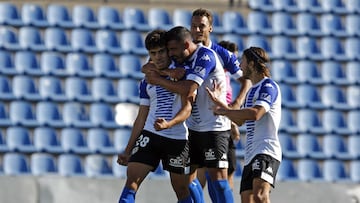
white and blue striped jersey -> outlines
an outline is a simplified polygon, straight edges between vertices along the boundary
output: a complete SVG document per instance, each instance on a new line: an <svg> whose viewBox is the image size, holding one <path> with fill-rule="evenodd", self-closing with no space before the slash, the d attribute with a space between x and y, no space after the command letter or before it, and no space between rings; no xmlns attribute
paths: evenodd
<svg viewBox="0 0 360 203"><path fill-rule="evenodd" d="M245 122L246 128L246 138L245 155L244 157L245 161L245 165L249 164L252 159L258 154L266 154L280 161L281 161L282 157L282 153L280 143L278 137L278 131L280 123L281 115L281 93L279 87L271 78L265 78L257 83L248 91L244 106L244 108L249 108L257 105L261 106L265 108L266 112L261 119L257 121L253 120L249 120Z"/></svg>
<svg viewBox="0 0 360 203"><path fill-rule="evenodd" d="M158 135L173 139L188 139L188 132L187 127L185 121L174 126L168 129L157 131L154 128L154 124L157 118L163 118L168 121L172 119L178 113L182 106L181 99L181 95L173 93L160 86L153 85L149 84L143 79L140 84L140 105L144 105L149 106L149 112L145 123L144 130L149 131Z"/></svg>
<svg viewBox="0 0 360 203"><path fill-rule="evenodd" d="M225 131L230 129L230 121L227 117L223 116L214 115L212 109L214 104L206 91L206 87L213 88L214 81L221 85L222 89L222 93L220 99L224 102L226 102L226 80L225 73L216 53L212 50L206 47L202 46L198 46L198 47L191 57L187 60L186 65L190 67L189 73L186 78L187 80L191 80L195 82L199 85L197 92L196 100L193 106L191 116L187 120L187 122L189 129L200 132L213 131Z"/></svg>

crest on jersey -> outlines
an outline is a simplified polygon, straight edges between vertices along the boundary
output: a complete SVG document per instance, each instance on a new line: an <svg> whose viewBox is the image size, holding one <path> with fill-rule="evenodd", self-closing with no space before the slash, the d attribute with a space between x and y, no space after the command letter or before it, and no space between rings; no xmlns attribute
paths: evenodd
<svg viewBox="0 0 360 203"><path fill-rule="evenodd" d="M206 69L201 66L197 66L194 68L194 72L201 76L202 77L204 77L206 72L205 70Z"/></svg>

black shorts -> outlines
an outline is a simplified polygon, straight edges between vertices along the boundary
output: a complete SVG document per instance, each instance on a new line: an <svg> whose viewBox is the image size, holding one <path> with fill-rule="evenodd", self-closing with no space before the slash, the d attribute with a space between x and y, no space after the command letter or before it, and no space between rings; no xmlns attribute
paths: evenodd
<svg viewBox="0 0 360 203"><path fill-rule="evenodd" d="M190 159L191 165L196 165L201 168L201 167L214 168L228 168L229 163L228 162L228 151L230 135L230 131L218 131L200 132L189 130Z"/></svg>
<svg viewBox="0 0 360 203"><path fill-rule="evenodd" d="M190 165L189 156L189 146L187 140L182 140L172 139L157 135L148 131L143 130L141 135L138 138L132 152L129 162L137 162L146 164L154 167L153 171L158 167L160 160L162 161L163 169L173 173L182 174L188 174L190 170L189 163Z"/></svg>
<svg viewBox="0 0 360 203"><path fill-rule="evenodd" d="M256 178L260 178L267 182L271 184L272 188L273 187L275 186L275 182L276 176L280 163L281 162L268 155L262 154L257 154L251 161L248 165L244 166L241 183L240 188L240 193L247 190L252 190L253 188L253 179Z"/></svg>
<svg viewBox="0 0 360 203"><path fill-rule="evenodd" d="M236 168L236 148L234 143L232 139L229 139L228 156L227 154L228 158L228 162L229 164L228 171L228 175L234 172Z"/></svg>

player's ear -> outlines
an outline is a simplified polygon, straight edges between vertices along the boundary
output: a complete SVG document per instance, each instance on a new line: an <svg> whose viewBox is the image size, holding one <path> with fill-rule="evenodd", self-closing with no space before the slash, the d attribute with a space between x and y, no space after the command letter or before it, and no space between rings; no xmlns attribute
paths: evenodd
<svg viewBox="0 0 360 203"><path fill-rule="evenodd" d="M210 26L210 27L209 31L212 32L213 30L213 26Z"/></svg>
<svg viewBox="0 0 360 203"><path fill-rule="evenodd" d="M184 48L187 49L189 48L190 44L188 40L187 39L184 43Z"/></svg>

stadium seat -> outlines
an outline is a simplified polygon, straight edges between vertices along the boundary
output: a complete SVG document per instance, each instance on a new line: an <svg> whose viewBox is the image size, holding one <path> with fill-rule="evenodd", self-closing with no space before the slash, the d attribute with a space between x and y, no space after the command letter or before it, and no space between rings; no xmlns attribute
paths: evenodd
<svg viewBox="0 0 360 203"><path fill-rule="evenodd" d="M62 86L61 81L58 77L48 76L44 76L39 79L39 93L42 99L44 100L48 100L58 102L64 102L68 99L67 98L64 93Z"/></svg>
<svg viewBox="0 0 360 203"><path fill-rule="evenodd" d="M48 153L57 154L63 153L63 150L57 137L57 133L55 129L50 127L38 127L34 129L33 136L33 142L37 152L44 152Z"/></svg>
<svg viewBox="0 0 360 203"><path fill-rule="evenodd" d="M274 13L273 13L271 18L272 26L273 31L278 35L293 36L297 36L300 34L299 33L294 23L294 22L293 18L291 14L286 12L276 12Z"/></svg>
<svg viewBox="0 0 360 203"><path fill-rule="evenodd" d="M347 144L346 144L348 151L349 155L351 158L352 159L359 159L360 157L360 147L359 149L358 145L360 142L360 136L353 134L348 137Z"/></svg>
<svg viewBox="0 0 360 203"><path fill-rule="evenodd" d="M324 105L328 108L339 110L351 110L352 108L348 103L346 99L345 92L339 86L335 85L327 85L323 87L321 91L321 99Z"/></svg>
<svg viewBox="0 0 360 203"><path fill-rule="evenodd" d="M154 7L152 8L150 8L148 12L148 20L149 26L153 29L161 29L168 30L173 27L171 16L169 15L168 11L162 8Z"/></svg>
<svg viewBox="0 0 360 203"><path fill-rule="evenodd" d="M300 155L305 158L318 159L323 159L327 158L327 157L323 150L322 145L321 146L317 135L305 133L300 133L302 134L298 134L297 137L296 146Z"/></svg>
<svg viewBox="0 0 360 203"><path fill-rule="evenodd" d="M314 182L320 181L324 181L324 178L321 170L319 164L316 160L310 159L302 159L298 161L298 167L297 172L298 170L298 176L301 181Z"/></svg>
<svg viewBox="0 0 360 203"><path fill-rule="evenodd" d="M124 54L120 56L119 57L119 71L122 77L126 77L134 79L139 79L137 80L144 78L144 74L141 72L142 64L141 58L139 56L132 54Z"/></svg>
<svg viewBox="0 0 360 203"><path fill-rule="evenodd" d="M86 110L84 105L80 103L76 102L66 102L63 106L63 111L62 116L63 114L63 119L66 125L70 127L87 128L93 127L92 123L90 122L88 113Z"/></svg>
<svg viewBox="0 0 360 203"><path fill-rule="evenodd" d="M114 146L117 152L120 153L124 151L126 147L131 136L131 130L130 128L124 129L126 128L119 128L114 130L113 140Z"/></svg>
<svg viewBox="0 0 360 203"><path fill-rule="evenodd" d="M0 24L4 25L17 26L22 26L23 24L17 8L15 4L8 2L1 2L0 5L0 13L2 13L2 15L0 17Z"/></svg>
<svg viewBox="0 0 360 203"><path fill-rule="evenodd" d="M85 161L84 165L85 175L88 177L97 177L110 176L112 175L112 171L107 159L102 155L95 154L93 155L88 155L85 157Z"/></svg>
<svg viewBox="0 0 360 203"><path fill-rule="evenodd" d="M67 29L73 28L75 27L74 23L73 23L68 10L66 6L60 4L50 3L47 7L47 19L50 26L59 27Z"/></svg>
<svg viewBox="0 0 360 203"><path fill-rule="evenodd" d="M100 29L96 31L95 37L95 41L97 49L101 52L104 52L113 54L118 55L123 53L122 49L119 43L118 38L115 31L111 30L100 30Z"/></svg>
<svg viewBox="0 0 360 203"><path fill-rule="evenodd" d="M250 11L247 16L247 24L248 28L252 34L272 35L273 35L276 33L272 30L272 26L268 18L267 14L266 14L262 12L254 11Z"/></svg>
<svg viewBox="0 0 360 203"><path fill-rule="evenodd" d="M32 153L36 151L36 149L34 146L32 140L31 142L30 134L28 129L23 127L18 127L14 126L6 129L6 142L8 147L10 151L17 152L28 153Z"/></svg>
<svg viewBox="0 0 360 203"><path fill-rule="evenodd" d="M320 41L320 47L322 56L327 60L346 61L347 59L347 57L345 53L343 45L338 37L322 37Z"/></svg>
<svg viewBox="0 0 360 203"><path fill-rule="evenodd" d="M285 158L290 159L294 159L303 158L299 153L297 150L296 145L294 142L293 136L287 133L279 133L279 139L281 146L284 159Z"/></svg>
<svg viewBox="0 0 360 203"><path fill-rule="evenodd" d="M300 104L306 108L309 108L319 110L324 109L327 107L322 103L319 91L315 85L307 84L300 84L296 86L296 91L295 95L297 95L297 100Z"/></svg>
<svg viewBox="0 0 360 203"><path fill-rule="evenodd" d="M306 1L297 1L297 4L301 12L306 12L310 13L319 14L324 13L324 11L319 2L319 0L308 0Z"/></svg>
<svg viewBox="0 0 360 203"><path fill-rule="evenodd" d="M249 35L248 39L247 37L246 47L249 47L254 46L263 48L268 54L269 57L272 58L272 52L270 44L264 36L260 35Z"/></svg>
<svg viewBox="0 0 360 203"><path fill-rule="evenodd" d="M309 60L299 60L294 63L296 64L294 69L296 70L295 73L300 84L301 83L306 83L314 85L321 85L325 84L325 82L322 78L319 69L318 71L318 67L315 61Z"/></svg>
<svg viewBox="0 0 360 203"><path fill-rule="evenodd" d="M14 28L5 26L1 26L0 29L0 48L5 49L12 51L22 50L21 49L21 47L18 41L18 37Z"/></svg>
<svg viewBox="0 0 360 203"><path fill-rule="evenodd" d="M360 120L360 111L358 110L354 111L349 111L347 115L347 120L346 118L348 125L348 127L352 133L353 134L360 134L360 124L359 126Z"/></svg>
<svg viewBox="0 0 360 203"><path fill-rule="evenodd" d="M347 144L344 140L345 137L341 135L337 134L326 134L323 136L323 140L322 144L324 153L326 155L327 159L349 160L349 159L353 158L349 152L348 149Z"/></svg>
<svg viewBox="0 0 360 203"><path fill-rule="evenodd" d="M63 28L55 27L48 27L45 29L44 36L44 43L46 47L49 51L65 52L69 52L73 51L73 50L70 44L66 33L64 29Z"/></svg>
<svg viewBox="0 0 360 203"><path fill-rule="evenodd" d="M19 45L20 45L22 49L27 50L35 51L37 52L41 51L45 51L46 49L40 30L34 27L24 26L22 27L21 28L20 26L18 35Z"/></svg>
<svg viewBox="0 0 360 203"><path fill-rule="evenodd" d="M7 145L3 137L3 135L4 134L0 133L0 152L3 153L9 152L8 146ZM2 167L2 164L1 165Z"/></svg>
<svg viewBox="0 0 360 203"><path fill-rule="evenodd" d="M223 26L222 21L219 14L217 12L213 11L212 14L212 18L213 16L212 20L213 30L213 34L218 35L225 34L225 30Z"/></svg>
<svg viewBox="0 0 360 203"><path fill-rule="evenodd" d="M248 30L246 22L240 12L232 11L224 11L223 15L222 16L222 23L225 33L230 33L237 34L246 35L250 34L250 31Z"/></svg>
<svg viewBox="0 0 360 203"><path fill-rule="evenodd" d="M324 12L329 13L343 15L348 13L348 11L345 5L342 0L320 0L321 6ZM352 2L348 2L346 3L350 3Z"/></svg>
<svg viewBox="0 0 360 203"><path fill-rule="evenodd" d="M319 21L317 17L314 13L301 12L296 15L296 24L299 34L305 35L313 37L321 37L324 35L321 31L320 25Z"/></svg>
<svg viewBox="0 0 360 203"><path fill-rule="evenodd" d="M63 127L66 125L65 124L62 119L62 118L58 105L58 103L47 101L41 101L36 104L36 117L39 124L39 125L44 126L48 126L58 128Z"/></svg>
<svg viewBox="0 0 360 203"><path fill-rule="evenodd" d="M348 103L350 109L360 109L360 87L357 85L349 85L351 86L347 86L346 91L346 97L347 105Z"/></svg>
<svg viewBox="0 0 360 203"><path fill-rule="evenodd" d="M100 28L105 29L111 29L119 31L126 29L123 21L121 15L116 8L109 6L103 5L99 7L98 12L97 18Z"/></svg>
<svg viewBox="0 0 360 203"><path fill-rule="evenodd" d="M292 160L290 159L286 159L286 158L282 160L277 173L276 178L277 180L282 181L295 181L299 180L297 174L295 167Z"/></svg>
<svg viewBox="0 0 360 203"><path fill-rule="evenodd" d="M114 176L120 178L126 178L127 176L127 167L125 166L119 165L117 162L118 155L114 155L112 159L112 171Z"/></svg>
<svg viewBox="0 0 360 203"><path fill-rule="evenodd" d="M325 61L321 63L321 76L323 81L328 85L328 84L335 85L349 85L350 83L348 81L344 72L344 68L342 66L340 62L334 61Z"/></svg>
<svg viewBox="0 0 360 203"><path fill-rule="evenodd" d="M297 77L294 71L294 67L293 67L291 62L288 60L274 59L271 63L270 71L273 79L280 83L294 84L298 84L299 82L297 79Z"/></svg>
<svg viewBox="0 0 360 203"><path fill-rule="evenodd" d="M114 58L111 54L103 53L100 53L93 55L93 68L94 76L99 77L104 77L114 79L118 79L122 76L121 73L120 73Z"/></svg>
<svg viewBox="0 0 360 203"><path fill-rule="evenodd" d="M58 171L61 176L67 176L65 177L72 176L84 176L85 174L83 167L81 158L79 155L75 154L60 154L58 158Z"/></svg>
<svg viewBox="0 0 360 203"><path fill-rule="evenodd" d="M18 74L26 74L30 75L39 76L43 74L43 73L38 62L38 60L35 53L31 51L18 51L17 53L16 51L14 58L14 62L15 68Z"/></svg>
<svg viewBox="0 0 360 203"><path fill-rule="evenodd" d="M12 90L11 83L8 77L4 76L0 76L0 99L4 101L7 101L15 99L15 97Z"/></svg>
<svg viewBox="0 0 360 203"><path fill-rule="evenodd" d="M301 132L298 130L300 130L297 126L296 121L295 121L291 110L289 109L283 108L281 112L281 116L282 118L280 123L280 127L279 128L280 132L293 133L297 133Z"/></svg>
<svg viewBox="0 0 360 203"><path fill-rule="evenodd" d="M329 133L337 134L342 135L349 135L351 132L347 125L344 114L340 110L328 109L326 110L324 110L322 114L322 120L324 129Z"/></svg>
<svg viewBox="0 0 360 203"><path fill-rule="evenodd" d="M15 100L10 103L9 112L9 116L13 124L18 125L20 125L28 127L34 127L38 125L38 123L34 114L34 112L31 105L28 101L16 100Z"/></svg>
<svg viewBox="0 0 360 203"><path fill-rule="evenodd" d="M294 91L290 85L285 84L281 84L279 85L280 87L282 100L282 104L285 108L292 109L297 109L303 107L300 103L297 102L297 99L294 93Z"/></svg>
<svg viewBox="0 0 360 203"><path fill-rule="evenodd" d="M26 3L22 5L21 10L21 18L24 24L24 25L31 26L39 27L43 28L48 26L48 23L45 14L42 7L38 4L32 3Z"/></svg>
<svg viewBox="0 0 360 203"><path fill-rule="evenodd" d="M63 128L61 131L61 137L60 135L61 141L61 145L65 153L75 153L80 155L81 154L89 154L90 152L89 148L87 146L86 141L84 138L84 136L81 130L77 128Z"/></svg>
<svg viewBox="0 0 360 203"><path fill-rule="evenodd" d="M70 43L73 50L77 52L83 52L91 54L97 53L99 51L96 46L95 43L94 39L93 34L90 30L83 28L76 28L71 30L71 34Z"/></svg>
<svg viewBox="0 0 360 203"><path fill-rule="evenodd" d="M105 154L116 154L117 152L113 145L111 140L110 139L109 134L107 130L103 128L92 128L88 130L87 139L87 143L88 147L92 153Z"/></svg>
<svg viewBox="0 0 360 203"><path fill-rule="evenodd" d="M243 39L240 35L236 34L225 33L222 37L222 40L228 41L237 44L238 48L238 52L241 53L242 53L242 52L245 48ZM214 42L213 39L212 41Z"/></svg>
<svg viewBox="0 0 360 203"><path fill-rule="evenodd" d="M240 140L236 142L235 145L236 149L235 150L236 157L241 158L243 158L245 153L245 145L242 140Z"/></svg>
<svg viewBox="0 0 360 203"><path fill-rule="evenodd" d="M100 127L103 128L111 128L113 129L119 127L115 121L115 118L112 107L109 104L100 102L98 103L94 103L96 102L92 103L91 103L89 112L90 120L94 126Z"/></svg>
<svg viewBox="0 0 360 203"><path fill-rule="evenodd" d="M92 81L92 96L95 101L100 102L116 103L120 102L119 98L118 97L112 81L107 78L102 78L98 77L100 78L94 78Z"/></svg>
<svg viewBox="0 0 360 203"><path fill-rule="evenodd" d="M29 175L30 173L30 168L29 164L28 159L24 154L16 153L5 153L3 156L3 164L4 174L7 175L19 176L20 175Z"/></svg>
<svg viewBox="0 0 360 203"><path fill-rule="evenodd" d="M121 102L115 105L115 120L118 125L127 128L132 128L134 122L137 116L137 113L139 108L139 104L137 103L131 103Z"/></svg>
<svg viewBox="0 0 360 203"><path fill-rule="evenodd" d="M140 32L147 32L151 30L151 28L148 23L146 14L140 8L130 7L125 7L123 10L123 14L122 18L126 29L135 30L139 31Z"/></svg>
<svg viewBox="0 0 360 203"><path fill-rule="evenodd" d="M84 5L83 5L78 4L73 6L72 15L72 20L75 26L75 27L93 29L99 29L100 27L97 21L96 16L92 8Z"/></svg>
<svg viewBox="0 0 360 203"><path fill-rule="evenodd" d="M347 37L347 33L342 23L341 17L340 16L335 14L331 14L327 13L328 14L322 14L320 17L320 28L324 35L328 36L341 37Z"/></svg>
<svg viewBox="0 0 360 203"><path fill-rule="evenodd" d="M360 35L360 16L357 14L348 14L350 15L346 15L345 20L345 28L348 35L349 36L355 37L359 37ZM360 12L360 5L359 7L359 14ZM352 8L352 5L351 6Z"/></svg>
<svg viewBox="0 0 360 203"><path fill-rule="evenodd" d="M173 12L173 16L172 23L173 21L173 26L182 26L188 28L192 27L191 26L192 12L189 10L178 8L176 8Z"/></svg>
<svg viewBox="0 0 360 203"><path fill-rule="evenodd" d="M35 82L30 76L22 75L16 75L13 79L12 84L14 96L18 99L23 99L33 101L38 101L42 99L35 84Z"/></svg>
<svg viewBox="0 0 360 203"><path fill-rule="evenodd" d="M40 62L41 69L44 75L53 75L57 77L63 77L68 75L65 68L65 64L64 60L65 57L61 54L57 52L50 52L44 51L46 52L42 52Z"/></svg>
<svg viewBox="0 0 360 203"><path fill-rule="evenodd" d="M6 51L0 50L0 72L4 75L15 75L17 74L17 70L16 70L13 62L11 53L8 51Z"/></svg>
<svg viewBox="0 0 360 203"><path fill-rule="evenodd" d="M347 60L355 60L359 61L360 59L360 42L359 38L355 37L350 37L345 39L344 46L345 56Z"/></svg>
<svg viewBox="0 0 360 203"><path fill-rule="evenodd" d="M33 153L35 154L31 154L31 174L37 176L48 175L52 174L53 175L57 173L56 161L54 156L50 154L44 153Z"/></svg>
<svg viewBox="0 0 360 203"><path fill-rule="evenodd" d="M309 59L317 61L321 60L325 60L325 58L322 54L317 43L316 39L312 37L302 36L303 37L298 37L296 40L296 49L299 56L300 57L303 59Z"/></svg>
<svg viewBox="0 0 360 203"><path fill-rule="evenodd" d="M330 182L342 182L346 181L348 182L350 180L345 168L345 164L342 161L338 160L331 159L329 160L325 160L323 166L323 170L324 180Z"/></svg>
<svg viewBox="0 0 360 203"><path fill-rule="evenodd" d="M236 161L236 167L234 173L234 177L241 177L243 172L243 167L241 163L239 162L241 161Z"/></svg>
<svg viewBox="0 0 360 203"><path fill-rule="evenodd" d="M67 74L71 76L88 77L94 77L94 73L93 72L86 54L82 53L78 53L72 52L74 53L68 53L66 56L65 62L66 66L66 70Z"/></svg>
<svg viewBox="0 0 360 203"><path fill-rule="evenodd" d="M274 7L276 11L286 12L291 14L295 13L299 13L300 11L300 10L297 5L297 1L295 0L272 0L273 7Z"/></svg>
<svg viewBox="0 0 360 203"><path fill-rule="evenodd" d="M81 77L67 77L65 81L65 93L69 101L91 102L93 101L90 90L89 91L88 85L86 79L85 79Z"/></svg>
<svg viewBox="0 0 360 203"><path fill-rule="evenodd" d="M358 183L360 182L360 161L358 160L354 160L350 162L350 166L349 173L350 179L355 182Z"/></svg>
<svg viewBox="0 0 360 203"><path fill-rule="evenodd" d="M277 35L272 37L271 46L272 53L272 57L273 59L292 60L299 60L300 58L298 55L294 45L291 39L292 38L290 38L286 36L279 36Z"/></svg>
<svg viewBox="0 0 360 203"><path fill-rule="evenodd" d="M0 126L3 127L8 127L12 125L12 123L10 119L9 118L7 110L5 105L3 104L5 103L0 102Z"/></svg>
<svg viewBox="0 0 360 203"><path fill-rule="evenodd" d="M137 80L133 79L123 78L118 81L117 92L119 99L123 102L127 102L131 103L138 104L140 100L139 95L139 83Z"/></svg>
<svg viewBox="0 0 360 203"><path fill-rule="evenodd" d="M360 68L360 62L356 61L351 61L347 62L345 66L346 66L345 71L346 71L346 75L348 82L354 85L355 84L360 84L360 71L359 66Z"/></svg>
<svg viewBox="0 0 360 203"><path fill-rule="evenodd" d="M253 0L248 2L248 5L250 9L258 11L269 12L271 13L276 11L276 9L273 5L271 0Z"/></svg>
<svg viewBox="0 0 360 203"><path fill-rule="evenodd" d="M126 30L122 32L120 36L120 43L124 52L124 53L137 54L141 56L144 56L148 54L148 52L146 48L145 47L143 38L140 32L139 32L135 30Z"/></svg>
<svg viewBox="0 0 360 203"><path fill-rule="evenodd" d="M318 112L312 109L299 109L297 112L296 121L297 119L297 125L301 132L305 133L322 134L327 133L327 128L326 130L323 126L323 123L319 116Z"/></svg>

